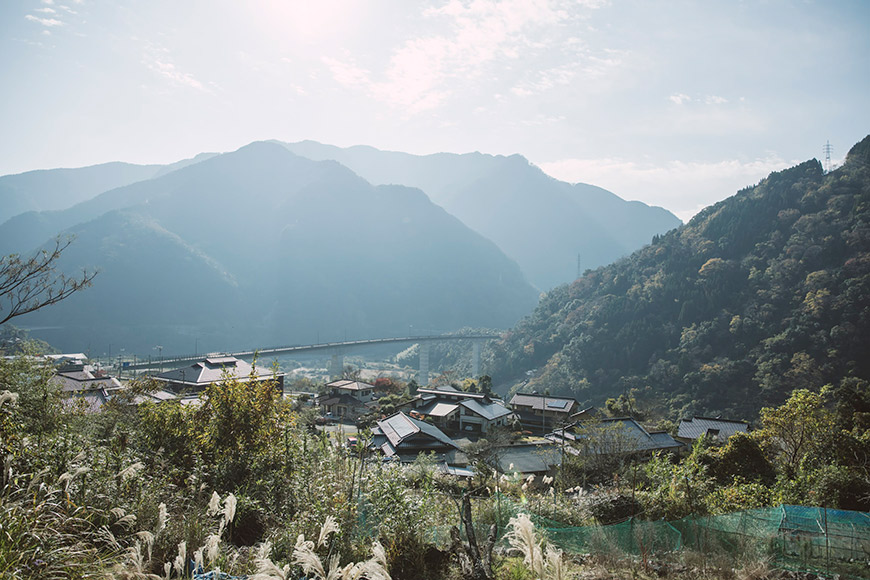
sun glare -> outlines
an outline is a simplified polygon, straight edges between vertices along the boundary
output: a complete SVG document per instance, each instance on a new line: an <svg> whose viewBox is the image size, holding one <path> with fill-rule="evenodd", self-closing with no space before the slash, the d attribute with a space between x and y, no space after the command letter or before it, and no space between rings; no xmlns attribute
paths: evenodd
<svg viewBox="0 0 870 580"><path fill-rule="evenodd" d="M326 41L346 37L352 33L363 12L362 2L355 0L320 0L316 2L285 2L274 0L268 0L266 4L265 16L267 20L267 26L277 29L283 34L290 34L301 41Z"/></svg>

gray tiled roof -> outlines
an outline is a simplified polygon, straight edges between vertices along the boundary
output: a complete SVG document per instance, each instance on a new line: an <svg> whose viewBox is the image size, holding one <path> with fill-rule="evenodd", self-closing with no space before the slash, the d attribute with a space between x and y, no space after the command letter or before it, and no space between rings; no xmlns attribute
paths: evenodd
<svg viewBox="0 0 870 580"><path fill-rule="evenodd" d="M360 381L355 381L343 379L330 382L325 385L328 388L338 388L343 390L362 391L375 389L374 385Z"/></svg>
<svg viewBox="0 0 870 580"><path fill-rule="evenodd" d="M57 373L49 380L54 384L59 385L63 391L67 392L100 389L116 389L121 387L121 383L116 378L107 376L97 376L89 370L79 370L75 371Z"/></svg>
<svg viewBox="0 0 870 580"><path fill-rule="evenodd" d="M582 442L591 430L593 438L587 447L586 452L607 454L615 451L612 447L621 452L633 452L678 449L684 445L665 432L649 432L633 418L609 418L594 422L582 422L568 428L564 432L560 429L553 432L547 438L560 443L563 436L565 440L571 442ZM594 438L597 434L605 439L597 447ZM599 432L595 432L598 428L603 429Z"/></svg>
<svg viewBox="0 0 870 580"><path fill-rule="evenodd" d="M367 405L350 395L342 393L344 394L321 399L318 399L317 404L321 406L328 406L338 404L346 405L355 408L363 408Z"/></svg>
<svg viewBox="0 0 870 580"><path fill-rule="evenodd" d="M222 381L227 375L231 378L245 379L251 376L252 372L256 378L261 380L276 376L269 367L255 367L242 360L231 357L210 357L184 368L176 369L159 374L155 378L162 381L183 384L201 386Z"/></svg>
<svg viewBox="0 0 870 580"><path fill-rule="evenodd" d="M99 412L104 404L108 401L109 397L104 389L93 389L91 390L72 392L70 397L64 399L64 405L68 408L81 408L87 413L94 413Z"/></svg>
<svg viewBox="0 0 870 580"><path fill-rule="evenodd" d="M507 446L498 449L498 462L497 469L502 473L517 472L522 474L545 473L552 467L561 463L561 451L558 446L548 443L544 444Z"/></svg>
<svg viewBox="0 0 870 580"><path fill-rule="evenodd" d="M505 416L509 415L513 412L500 403L496 402L492 402L488 404L482 404L476 400L467 400L459 403L462 406L487 420L492 421Z"/></svg>
<svg viewBox="0 0 870 580"><path fill-rule="evenodd" d="M717 418L700 417L696 416L691 419L683 419L679 425L677 437L685 439L694 440L708 434L722 441L725 441L737 432L748 432L749 427L748 424L742 421L728 420Z"/></svg>
<svg viewBox="0 0 870 580"><path fill-rule="evenodd" d="M578 405L577 401L571 398L551 397L541 395L517 393L513 397L510 402L511 406L529 407L535 410L558 412L569 412L573 407Z"/></svg>

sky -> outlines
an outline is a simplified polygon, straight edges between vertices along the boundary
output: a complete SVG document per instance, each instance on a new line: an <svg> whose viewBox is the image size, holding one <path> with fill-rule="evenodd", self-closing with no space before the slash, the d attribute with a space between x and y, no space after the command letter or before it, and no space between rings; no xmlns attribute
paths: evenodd
<svg viewBox="0 0 870 580"><path fill-rule="evenodd" d="M827 0L367 0L1 0L0 11L0 175L47 168L83 166L110 161L168 163L208 151L231 151L257 139L314 140L340 146L363 145L418 154L441 152L519 153L557 179L596 184L626 198L664 207L684 219L775 171L814 157L824 161L824 146L830 140L833 163L841 162L850 147L870 132L870 2Z"/></svg>

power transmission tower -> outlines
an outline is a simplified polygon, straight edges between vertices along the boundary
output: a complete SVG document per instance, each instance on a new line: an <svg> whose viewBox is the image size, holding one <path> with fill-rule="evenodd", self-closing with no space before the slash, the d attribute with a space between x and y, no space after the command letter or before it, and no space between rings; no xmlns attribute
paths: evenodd
<svg viewBox="0 0 870 580"><path fill-rule="evenodd" d="M582 275L581 262L581 255L582 254L578 253L577 258L577 276L575 276L579 279Z"/></svg>
<svg viewBox="0 0 870 580"><path fill-rule="evenodd" d="M832 164L831 157L832 147L829 141L827 141L823 149L825 156L824 169L825 173L829 173L832 169Z"/></svg>

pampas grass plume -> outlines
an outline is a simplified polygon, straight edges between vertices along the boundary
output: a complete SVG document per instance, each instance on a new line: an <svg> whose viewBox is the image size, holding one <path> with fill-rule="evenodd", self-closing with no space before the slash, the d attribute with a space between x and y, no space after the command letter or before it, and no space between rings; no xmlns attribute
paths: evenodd
<svg viewBox="0 0 870 580"><path fill-rule="evenodd" d="M208 507L207 511L207 515L212 516L216 515L220 510L220 504L221 500L219 495L215 490L211 496Z"/></svg>
<svg viewBox="0 0 870 580"><path fill-rule="evenodd" d="M329 534L336 533L339 531L339 527L334 517L330 515L325 520L320 529L319 538L317 544L318 547L324 546L328 540Z"/></svg>
<svg viewBox="0 0 870 580"><path fill-rule="evenodd" d="M237 499L235 495L230 492L224 500L223 515L227 522L228 523L232 522L236 513Z"/></svg>

